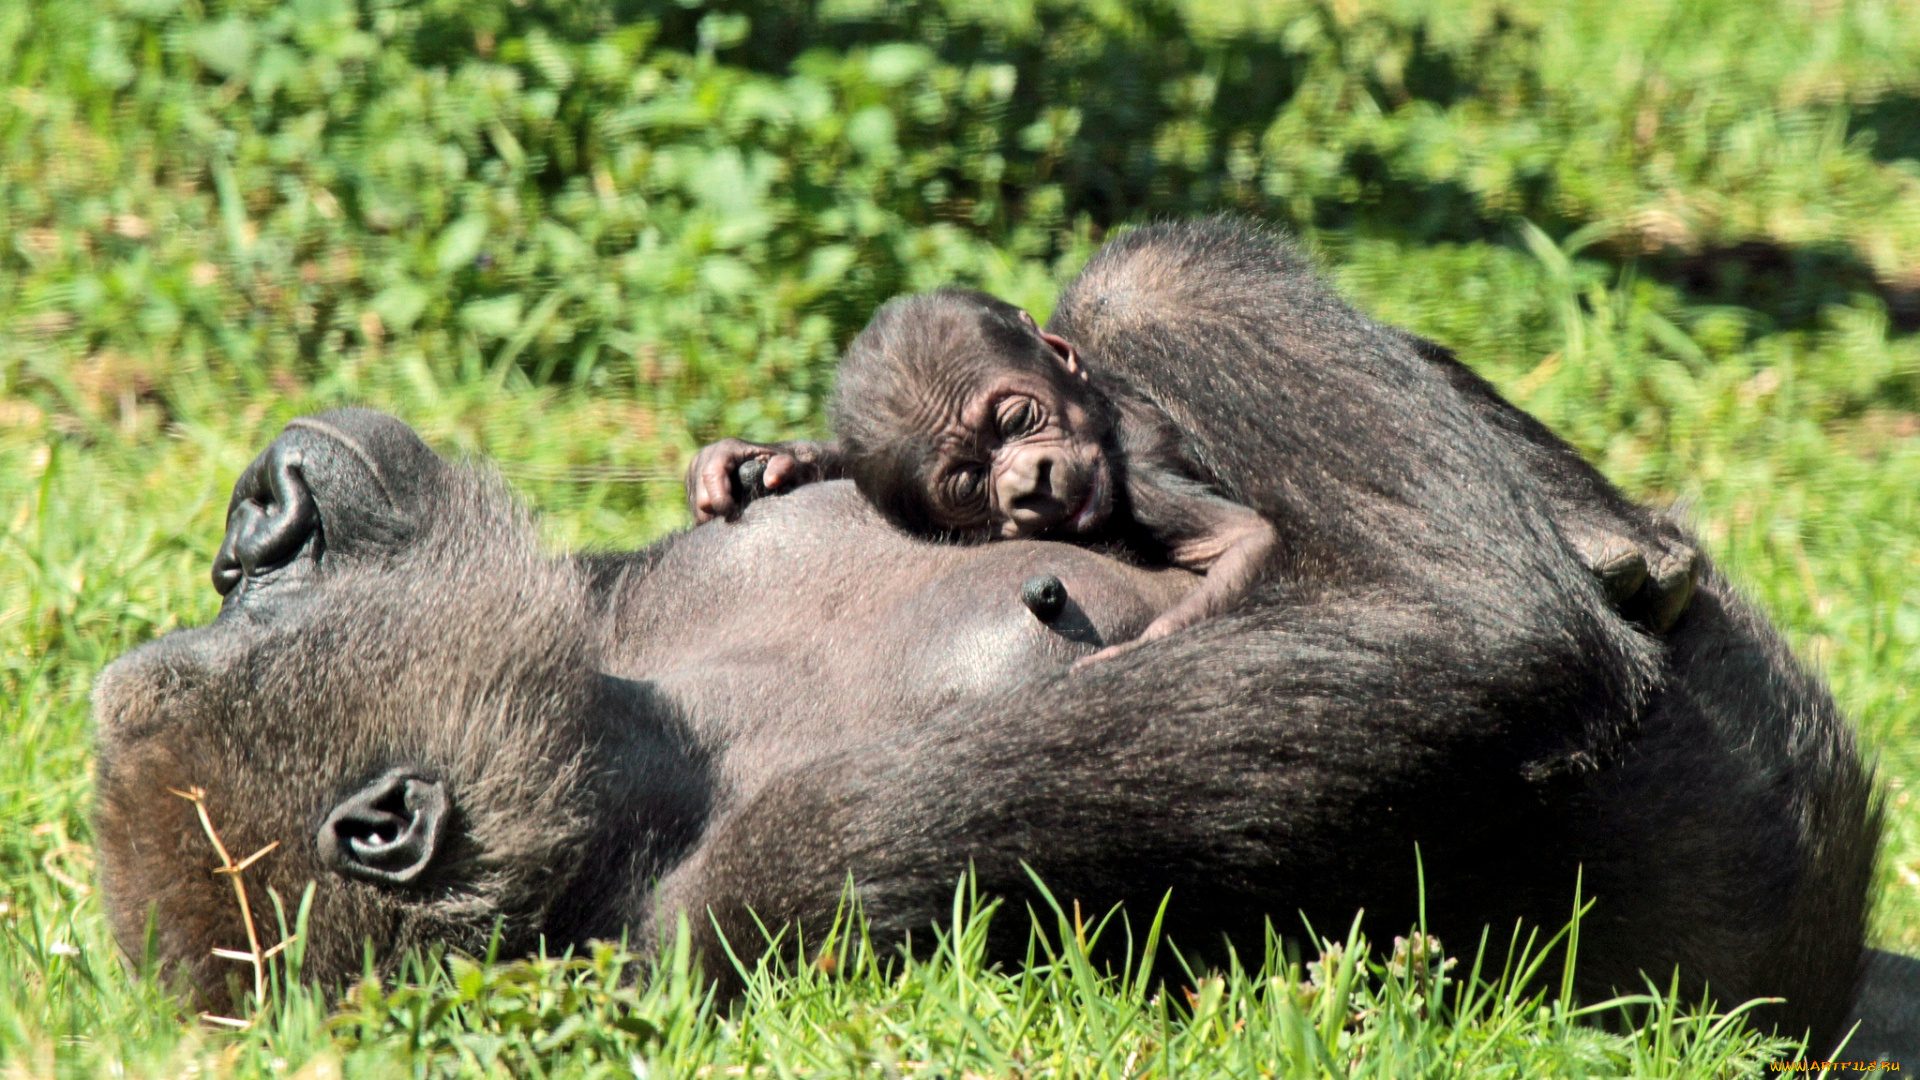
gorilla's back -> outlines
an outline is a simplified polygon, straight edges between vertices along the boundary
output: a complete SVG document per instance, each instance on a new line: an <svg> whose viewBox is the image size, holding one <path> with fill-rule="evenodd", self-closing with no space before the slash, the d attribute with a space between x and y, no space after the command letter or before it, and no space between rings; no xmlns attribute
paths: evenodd
<svg viewBox="0 0 1920 1080"><path fill-rule="evenodd" d="M1827 689L1793 657L1778 633L1719 574L1708 572L1689 610L1669 634L1669 677L1620 761L1596 776L1570 801L1587 894L1600 899L1582 927L1582 967L1627 993L1645 986L1639 971L1610 966L1636 942L1645 975L1662 982L1674 967L1704 981L1723 1008L1759 997L1785 998L1776 1015L1785 1032L1838 1032L1860 974L1880 816L1852 728L1840 715ZM1831 1047L1811 1046L1809 1055L1822 1058ZM1663 959L1648 965L1649 950Z"/></svg>

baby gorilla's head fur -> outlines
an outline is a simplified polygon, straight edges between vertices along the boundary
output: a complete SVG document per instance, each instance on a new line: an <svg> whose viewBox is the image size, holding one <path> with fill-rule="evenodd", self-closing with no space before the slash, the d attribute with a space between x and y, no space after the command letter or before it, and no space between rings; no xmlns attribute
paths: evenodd
<svg viewBox="0 0 1920 1080"><path fill-rule="evenodd" d="M1074 348L1064 340L1042 332L1024 311L982 292L950 288L894 300L883 306L849 348L840 368L830 412L852 478L868 501L901 527L916 534L970 540L1087 532L1103 523L1113 508L1117 477L1110 447L1114 418L1107 398L1091 386Z"/></svg>

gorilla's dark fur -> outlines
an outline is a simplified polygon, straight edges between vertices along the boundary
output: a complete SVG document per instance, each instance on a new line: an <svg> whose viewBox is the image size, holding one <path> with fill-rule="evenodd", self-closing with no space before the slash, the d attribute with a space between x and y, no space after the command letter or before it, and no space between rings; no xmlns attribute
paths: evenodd
<svg viewBox="0 0 1920 1080"><path fill-rule="evenodd" d="M442 463L397 421L356 410L295 422L240 479L216 579L230 591L214 625L169 635L116 661L97 688L101 881L120 939L137 945L153 905L163 954L219 1004L226 974L206 950L245 940L226 884L180 790L200 786L231 851L283 843L248 876L288 896L319 883L307 970L323 981L357 972L364 939L383 957L428 940L478 951L499 919L509 951L629 933L645 944L663 914L686 909L716 971L716 926L739 946L760 940L749 911L772 923L829 919L850 873L878 935L900 937L939 918L969 864L990 893L1024 895L1027 865L1083 908L1150 908L1172 889L1169 933L1191 956L1256 955L1264 924L1343 926L1358 905L1389 932L1414 920L1416 844L1425 863L1428 922L1457 950L1517 918L1557 927L1572 905L1577 871L1597 904L1582 928L1581 994L1643 987L1642 972L1727 1003L1781 995L1767 1019L1831 1047L1858 980L1878 816L1850 729L1772 629L1711 569L1665 640L1647 637L1613 609L1566 539L1577 515L1640 515L1560 443L1447 359L1335 301L1284 246L1245 227L1217 222L1143 230L1107 248L1063 297L1057 323L1152 394L1155 353L1188 341L1245 355L1247 378L1278 380L1293 406L1280 414L1182 416L1270 470L1296 559L1243 610L1076 673L1071 660L1135 633L1192 580L1049 543L929 545L891 530L843 483L816 484L633 554L548 558L498 485ZM1044 626L1020 602L1021 583L1046 572L1067 584L1066 611Z"/></svg>

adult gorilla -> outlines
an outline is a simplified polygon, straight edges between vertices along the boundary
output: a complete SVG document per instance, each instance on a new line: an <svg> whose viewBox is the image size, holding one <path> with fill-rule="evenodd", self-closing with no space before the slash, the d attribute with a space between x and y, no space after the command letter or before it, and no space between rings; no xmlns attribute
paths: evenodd
<svg viewBox="0 0 1920 1080"><path fill-rule="evenodd" d="M246 937L193 808L170 791L204 788L213 823L235 855L280 842L248 877L287 896L319 883L306 968L319 981L350 977L369 938L381 958L432 940L478 952L498 920L510 952L629 933L647 943L663 913L690 910L711 971L721 968L714 925L737 945L759 941L749 911L772 923L828 919L850 874L879 936L920 930L946 911L956 876L971 864L986 891L1023 894L1028 863L1063 898L1143 910L1173 891L1169 935L1192 955L1257 954L1264 924L1342 926L1357 906L1390 931L1413 922L1416 844L1425 862L1428 922L1457 949L1490 924L1563 922L1580 872L1597 905L1583 928L1579 990L1590 997L1679 970L1687 994L1785 997L1771 1019L1831 1046L1858 976L1877 819L1849 729L1772 630L1711 570L1664 642L1624 622L1562 536L1567 512L1629 507L1565 447L1446 359L1331 303L1294 340L1365 443L1305 445L1273 466L1293 476L1301 560L1243 611L1077 672L1073 659L1137 632L1193 580L1053 543L936 546L894 532L843 483L814 485L634 553L547 558L499 485L443 463L398 421L360 410L295 421L240 478L214 574L227 599L213 625L171 634L116 661L99 682L98 831L104 896L121 942L137 948L153 906L162 954L222 1005L226 972L207 952ZM1176 226L1103 253L1064 300L1082 344L1100 341L1105 311L1182 326L1181 290L1223 272ZM1021 584L1049 573L1065 584L1066 605L1023 605ZM1309 411L1270 421L1297 432L1325 419Z"/></svg>

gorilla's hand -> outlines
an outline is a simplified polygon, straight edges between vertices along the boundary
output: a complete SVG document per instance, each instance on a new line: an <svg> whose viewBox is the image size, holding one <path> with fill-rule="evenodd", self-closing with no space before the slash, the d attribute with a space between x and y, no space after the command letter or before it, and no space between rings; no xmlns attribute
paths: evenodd
<svg viewBox="0 0 1920 1080"><path fill-rule="evenodd" d="M1688 608L1704 562L1699 550L1676 528L1669 526L1637 530L1631 535L1585 522L1570 522L1566 536L1575 553L1599 580L1614 605L1629 619L1655 634L1665 634Z"/></svg>
<svg viewBox="0 0 1920 1080"><path fill-rule="evenodd" d="M759 444L728 438L703 447L689 466L686 483L689 511L697 525L718 518L733 519L756 498L838 475L838 452L829 444L802 442Z"/></svg>

